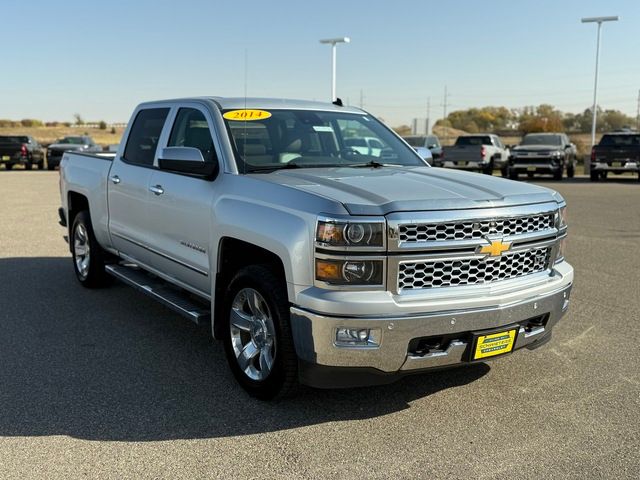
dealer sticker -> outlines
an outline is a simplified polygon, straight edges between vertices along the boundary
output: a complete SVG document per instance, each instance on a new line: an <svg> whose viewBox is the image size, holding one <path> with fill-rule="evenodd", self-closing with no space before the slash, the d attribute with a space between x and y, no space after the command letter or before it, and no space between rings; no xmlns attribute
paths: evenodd
<svg viewBox="0 0 640 480"><path fill-rule="evenodd" d="M234 110L226 112L223 115L224 118L228 120L241 121L250 121L263 120L268 118L272 116L270 112L262 110L250 109L243 109L239 110Z"/></svg>
<svg viewBox="0 0 640 480"><path fill-rule="evenodd" d="M516 329L506 331L487 335L483 335L478 337L473 359L478 359L502 354L510 352L513 348L516 334Z"/></svg>

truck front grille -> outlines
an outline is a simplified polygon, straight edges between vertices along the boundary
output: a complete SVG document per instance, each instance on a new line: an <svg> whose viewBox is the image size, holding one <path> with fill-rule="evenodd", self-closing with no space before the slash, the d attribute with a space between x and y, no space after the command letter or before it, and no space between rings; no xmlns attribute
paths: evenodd
<svg viewBox="0 0 640 480"><path fill-rule="evenodd" d="M543 247L506 253L499 257L421 260L412 262L403 262L399 264L398 275L398 292L428 288L483 284L520 277L546 270L549 266L551 247Z"/></svg>
<svg viewBox="0 0 640 480"><path fill-rule="evenodd" d="M410 243L481 239L488 235L499 235L508 236L541 231L554 228L554 212L525 216L488 220L448 222L444 223L418 224L400 224L398 233L400 243Z"/></svg>

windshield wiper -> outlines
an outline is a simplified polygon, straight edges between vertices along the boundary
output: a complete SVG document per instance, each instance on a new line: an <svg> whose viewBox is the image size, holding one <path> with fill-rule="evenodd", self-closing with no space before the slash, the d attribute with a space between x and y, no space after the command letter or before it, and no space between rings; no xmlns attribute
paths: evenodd
<svg viewBox="0 0 640 480"><path fill-rule="evenodd" d="M346 167L357 168L379 168L393 166L403 166L398 164L382 163L378 162L374 160L371 160L371 161L364 163L359 164L345 165Z"/></svg>

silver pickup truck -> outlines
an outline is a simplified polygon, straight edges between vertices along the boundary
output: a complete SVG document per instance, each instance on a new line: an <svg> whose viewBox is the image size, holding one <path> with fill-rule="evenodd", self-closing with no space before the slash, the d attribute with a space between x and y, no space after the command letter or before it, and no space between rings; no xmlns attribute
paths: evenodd
<svg viewBox="0 0 640 480"><path fill-rule="evenodd" d="M476 171L490 175L493 174L494 168L500 170L503 177L506 177L508 173L507 169L509 156L509 150L502 142L499 136L492 134L475 134L459 136L453 146L447 146L443 147L440 159L433 165L466 170Z"/></svg>
<svg viewBox="0 0 640 480"><path fill-rule="evenodd" d="M564 246L567 230L564 199L550 189L472 173L431 168L399 137L372 116L359 109L331 104L283 100L210 97L142 103L134 112L114 159L67 151L61 160L61 223L67 228L74 269L80 284L91 288L105 286L111 275L195 321L210 324L213 337L222 340L231 370L241 385L256 398L270 399L287 395L299 382L318 387L348 387L390 382L403 375L494 358L524 347L534 348L548 341L554 326L567 311L574 270L564 259ZM375 138L382 147L366 155L348 146L348 138Z"/></svg>

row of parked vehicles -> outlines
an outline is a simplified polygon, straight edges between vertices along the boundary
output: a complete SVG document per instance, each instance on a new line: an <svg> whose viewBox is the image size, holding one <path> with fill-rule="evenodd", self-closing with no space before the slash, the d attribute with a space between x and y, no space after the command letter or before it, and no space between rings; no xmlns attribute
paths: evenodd
<svg viewBox="0 0 640 480"><path fill-rule="evenodd" d="M524 136L521 143L516 146L505 146L497 134L480 134L459 136L453 146L442 146L436 135L417 135L403 137L411 146L434 166L475 171L491 175L495 170L499 170L503 176L516 180L524 173L530 178L537 174L551 174L555 180L561 180L565 175L571 179L575 174L577 155L577 148L564 133L532 133ZM609 173L619 174L628 172L637 173L640 180L640 133L632 131L621 131L604 134L598 145L594 146L590 157L585 160L585 172L589 172L592 182L606 178Z"/></svg>
<svg viewBox="0 0 640 480"><path fill-rule="evenodd" d="M0 164L4 165L7 170L11 170L16 165L24 165L24 169L31 170L34 166L40 170L46 168L53 170L59 165L63 155L66 151L91 152L102 152L102 147L94 142L92 138L86 135L78 136L67 136L46 147L31 136L12 135L10 136L0 136Z"/></svg>

